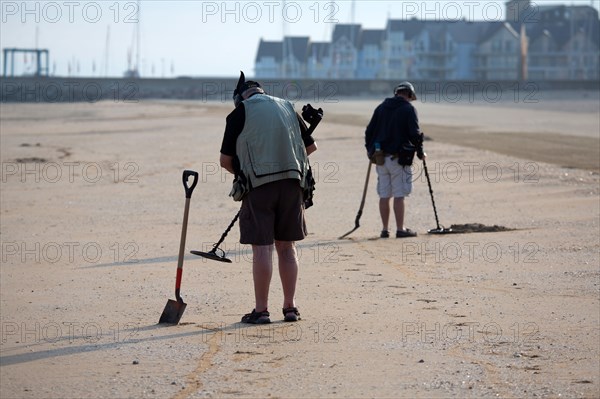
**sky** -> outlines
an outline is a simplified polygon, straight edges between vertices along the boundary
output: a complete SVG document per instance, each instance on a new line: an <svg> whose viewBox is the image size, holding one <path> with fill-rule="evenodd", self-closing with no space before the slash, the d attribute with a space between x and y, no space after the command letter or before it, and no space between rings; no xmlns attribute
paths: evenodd
<svg viewBox="0 0 600 399"><path fill-rule="evenodd" d="M167 78L180 76L235 77L243 69L249 77L253 75L254 63L260 39L279 40L284 36L309 36L312 41L329 41L335 23L358 23L368 29L384 29L387 18L400 19L475 20L504 21L505 0L454 1L450 0L381 1L373 0L337 1L285 1L281 0L237 1L198 1L136 0L126 1L108 0L84 1L70 0L46 1L0 0L0 48L44 48L50 51L50 74L56 76L119 77L128 69L128 52L132 67L136 65L137 53L136 28L140 31L139 71L143 78ZM599 10L600 0L533 0L531 9L525 11L528 17L535 18L537 7L551 5L591 5ZM34 72L32 56L15 56L15 75ZM0 61L2 67L4 58L2 53Z"/></svg>

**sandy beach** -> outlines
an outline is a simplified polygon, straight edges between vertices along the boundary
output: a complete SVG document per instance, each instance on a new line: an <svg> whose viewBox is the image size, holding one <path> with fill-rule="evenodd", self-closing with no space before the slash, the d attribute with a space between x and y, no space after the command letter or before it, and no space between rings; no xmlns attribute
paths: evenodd
<svg viewBox="0 0 600 399"><path fill-rule="evenodd" d="M306 211L309 236L297 245L301 263L297 297L303 320L297 323L282 323L282 295L277 272L272 279L270 303L272 324L263 326L240 325L240 317L253 308L250 247L240 245L237 224L222 245L232 264L213 262L189 254L189 250L207 250L217 241L240 207L228 195L233 177L217 165L224 123L232 104L194 101L159 101L0 105L0 154L2 166L0 201L1 266L0 271L0 398L199 398L212 397L329 398L600 397L600 103L598 93L566 99L550 95L533 104L416 102L423 130L432 140L426 142L427 162L441 225L476 223L508 227L510 231L429 236L426 231L437 226L421 163L415 163L413 193L407 201L406 225L420 234L412 239L377 239L381 230L373 170L360 228L343 241L337 238L354 227L368 166L363 143L364 128L379 100L341 99L320 105L326 117L314 134L320 150L310 156L317 183L315 206ZM185 197L180 175L184 169L198 170L200 180L191 199L182 288L187 308L178 326L156 324L168 299L174 299L175 276Z"/></svg>

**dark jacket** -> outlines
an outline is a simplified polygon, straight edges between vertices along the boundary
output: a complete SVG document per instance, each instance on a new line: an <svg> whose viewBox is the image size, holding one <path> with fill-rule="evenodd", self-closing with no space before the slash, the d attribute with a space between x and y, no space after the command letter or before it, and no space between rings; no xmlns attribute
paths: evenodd
<svg viewBox="0 0 600 399"><path fill-rule="evenodd" d="M370 122L366 128L365 137L365 145L369 154L373 154L375 150L375 143L379 141L382 151L388 154L398 154L400 149L404 146L414 146L417 151L422 151L423 137L419 127L418 118L415 108L408 101L401 97L386 98L375 110Z"/></svg>

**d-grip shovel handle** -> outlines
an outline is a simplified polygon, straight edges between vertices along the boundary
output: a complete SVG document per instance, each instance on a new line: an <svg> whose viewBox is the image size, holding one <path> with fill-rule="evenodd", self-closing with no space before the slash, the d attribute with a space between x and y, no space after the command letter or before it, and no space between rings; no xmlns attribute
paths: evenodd
<svg viewBox="0 0 600 399"><path fill-rule="evenodd" d="M185 190L186 197L185 206L179 252L178 261L176 281L176 298L178 302L183 303L183 301L180 295L180 289L182 277L182 272L187 229L190 201L192 193L198 181L198 172L185 169L182 175L182 179ZM188 178L192 175L194 179L191 186L188 186Z"/></svg>
<svg viewBox="0 0 600 399"><path fill-rule="evenodd" d="M191 198L193 190L197 184L198 180L198 172L190 170L184 170L182 177L183 183L185 190L186 198ZM192 175L194 179L191 186L188 186L188 178Z"/></svg>

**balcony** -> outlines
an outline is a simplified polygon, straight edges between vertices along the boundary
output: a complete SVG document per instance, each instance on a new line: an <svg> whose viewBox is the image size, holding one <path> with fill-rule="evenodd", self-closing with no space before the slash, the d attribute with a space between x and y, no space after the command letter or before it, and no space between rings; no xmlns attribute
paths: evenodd
<svg viewBox="0 0 600 399"><path fill-rule="evenodd" d="M419 64L415 66L420 70L423 71L441 71L443 72L455 70L452 66L444 65L425 65Z"/></svg>

